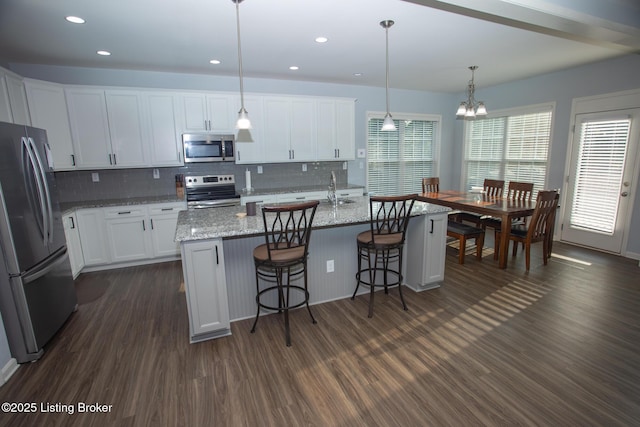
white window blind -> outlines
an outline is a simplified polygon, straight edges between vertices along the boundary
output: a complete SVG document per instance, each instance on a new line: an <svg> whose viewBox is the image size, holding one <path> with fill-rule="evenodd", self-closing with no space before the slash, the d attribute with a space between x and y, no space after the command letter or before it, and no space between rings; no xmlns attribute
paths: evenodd
<svg viewBox="0 0 640 427"><path fill-rule="evenodd" d="M482 186L485 179L498 179L505 180L505 190L509 181L534 182L534 195L540 190L545 189L545 183L551 134L551 126L552 114L550 107L544 107L542 111L537 111L476 120L467 123L465 134L465 188L469 190L473 186Z"/></svg>
<svg viewBox="0 0 640 427"><path fill-rule="evenodd" d="M620 185L622 179L631 123L630 119L591 121L582 123L580 133L579 155L576 170L576 176L570 222L572 227L580 227L605 233L612 234L616 223L619 199Z"/></svg>
<svg viewBox="0 0 640 427"><path fill-rule="evenodd" d="M435 176L436 172L436 161L435 156L436 134L439 122L434 120L394 120L398 131L381 131L383 119L375 117L368 120L368 126L367 147L368 151L367 186L370 193L377 195L395 195L415 193L421 192L421 181L423 177Z"/></svg>

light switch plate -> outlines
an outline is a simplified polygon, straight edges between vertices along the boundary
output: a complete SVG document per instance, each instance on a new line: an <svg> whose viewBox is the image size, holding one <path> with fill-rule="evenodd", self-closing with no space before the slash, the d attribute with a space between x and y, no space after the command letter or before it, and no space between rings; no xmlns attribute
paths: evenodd
<svg viewBox="0 0 640 427"><path fill-rule="evenodd" d="M99 177L99 173L95 172L94 172L91 174L92 178L92 182L98 182L100 181Z"/></svg>

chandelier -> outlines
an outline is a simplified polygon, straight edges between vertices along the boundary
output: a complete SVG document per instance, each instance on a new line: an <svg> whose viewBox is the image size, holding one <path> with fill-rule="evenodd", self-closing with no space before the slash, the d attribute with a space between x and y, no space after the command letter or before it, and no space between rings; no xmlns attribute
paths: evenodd
<svg viewBox="0 0 640 427"><path fill-rule="evenodd" d="M461 103L456 113L456 118L459 119L471 120L477 117L486 116L487 112L486 107L482 101L479 102L475 100L474 95L475 90L474 79L474 73L478 68L478 66L467 67L472 71L472 76L467 89L467 100L462 102Z"/></svg>

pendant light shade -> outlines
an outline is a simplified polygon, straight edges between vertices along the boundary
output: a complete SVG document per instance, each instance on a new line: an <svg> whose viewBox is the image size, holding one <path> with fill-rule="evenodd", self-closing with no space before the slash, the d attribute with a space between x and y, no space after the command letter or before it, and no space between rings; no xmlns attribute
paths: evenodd
<svg viewBox="0 0 640 427"><path fill-rule="evenodd" d="M236 124L236 128L242 130L251 129L251 123L247 112L244 106L243 74L242 69L242 59L241 48L240 29L239 4L244 0L231 0L236 6L237 30L238 57L239 67L240 94L241 106L238 115L238 119Z"/></svg>
<svg viewBox="0 0 640 427"><path fill-rule="evenodd" d="M461 103L456 113L456 118L460 119L471 120L477 117L486 116L487 112L486 105L482 102L477 102L474 96L475 90L474 77L474 73L478 66L467 67L472 71L472 76L467 89L467 100L462 102Z"/></svg>
<svg viewBox="0 0 640 427"><path fill-rule="evenodd" d="M386 113L383 124L381 131L393 131L397 130L392 117L390 113L389 102L389 56L388 29L394 24L394 20L385 20L380 22L380 25L385 29L386 39Z"/></svg>

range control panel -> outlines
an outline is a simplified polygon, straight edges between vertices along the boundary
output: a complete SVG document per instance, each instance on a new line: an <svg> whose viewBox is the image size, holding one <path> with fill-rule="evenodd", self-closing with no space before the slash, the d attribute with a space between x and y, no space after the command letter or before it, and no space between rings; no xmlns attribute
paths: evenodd
<svg viewBox="0 0 640 427"><path fill-rule="evenodd" d="M235 185L235 180L234 175L205 175L203 176L185 176L186 187L199 187L204 186L227 185Z"/></svg>

